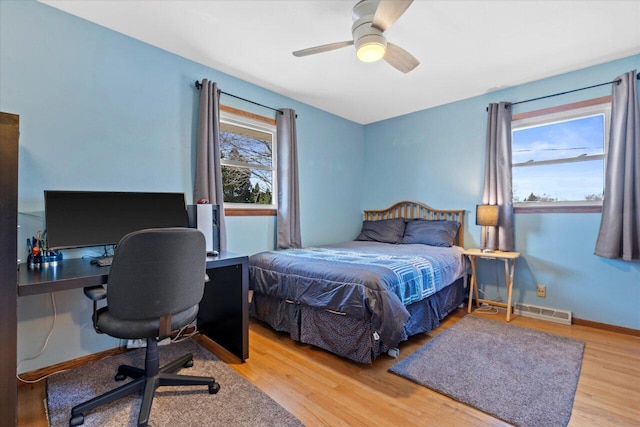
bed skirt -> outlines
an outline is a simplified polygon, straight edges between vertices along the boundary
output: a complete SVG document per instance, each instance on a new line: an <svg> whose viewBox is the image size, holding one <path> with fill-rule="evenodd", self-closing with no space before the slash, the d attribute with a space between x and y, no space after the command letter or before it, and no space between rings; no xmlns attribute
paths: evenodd
<svg viewBox="0 0 640 427"><path fill-rule="evenodd" d="M345 357L360 363L371 363L378 356L389 350L372 328L369 319L356 319L345 314L288 301L255 292L249 307L249 315L269 324L276 331L287 332L293 340L317 346L340 356ZM441 320L463 302L465 291L465 278L461 278L428 298L406 306L411 316L403 328L403 341L415 334L427 332L439 326Z"/></svg>

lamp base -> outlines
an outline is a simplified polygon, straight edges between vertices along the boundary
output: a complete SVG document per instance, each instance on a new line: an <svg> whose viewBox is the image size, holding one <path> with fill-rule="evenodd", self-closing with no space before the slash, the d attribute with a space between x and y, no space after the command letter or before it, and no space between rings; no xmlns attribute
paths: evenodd
<svg viewBox="0 0 640 427"><path fill-rule="evenodd" d="M495 250L490 248L483 248L482 251L484 253L490 253L495 252Z"/></svg>

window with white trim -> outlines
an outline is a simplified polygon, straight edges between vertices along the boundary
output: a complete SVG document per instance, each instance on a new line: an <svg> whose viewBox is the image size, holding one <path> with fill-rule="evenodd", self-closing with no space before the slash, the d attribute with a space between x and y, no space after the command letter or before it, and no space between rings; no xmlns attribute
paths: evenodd
<svg viewBox="0 0 640 427"><path fill-rule="evenodd" d="M276 127L265 122L226 112L221 110L220 123L220 143L223 189L225 206L231 208L235 207L248 208L268 208L275 209L277 204L276 189Z"/></svg>
<svg viewBox="0 0 640 427"><path fill-rule="evenodd" d="M512 174L513 202L516 207L573 206L601 205L604 191L604 171L609 130L610 102L519 119L512 121Z"/></svg>

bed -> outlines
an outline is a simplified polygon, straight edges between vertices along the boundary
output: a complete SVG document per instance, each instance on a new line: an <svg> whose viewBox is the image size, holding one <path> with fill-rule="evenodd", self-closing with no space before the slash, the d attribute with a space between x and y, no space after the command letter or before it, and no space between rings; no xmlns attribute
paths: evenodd
<svg viewBox="0 0 640 427"><path fill-rule="evenodd" d="M269 324L273 329L288 333L292 339L319 347L360 363L370 363L382 353L397 354L397 345L412 335L426 332L438 326L443 318L463 302L468 266L467 259L462 255L464 210L438 210L417 202L402 201L386 209L365 211L362 231L356 240L316 247L262 252L249 257L249 271L251 296L250 315Z"/></svg>

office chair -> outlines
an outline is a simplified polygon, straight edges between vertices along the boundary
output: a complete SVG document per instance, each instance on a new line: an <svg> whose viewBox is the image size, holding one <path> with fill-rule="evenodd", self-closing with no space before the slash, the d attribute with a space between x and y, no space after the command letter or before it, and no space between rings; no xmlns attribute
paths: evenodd
<svg viewBox="0 0 640 427"><path fill-rule="evenodd" d="M147 426L155 390L160 386L207 385L210 394L218 393L220 386L213 377L182 376L173 373L181 368L193 366L193 354L188 354L162 367L159 366L158 341L168 337L172 332L189 324L196 318L199 303L204 291L206 255L204 234L195 229L183 228L144 229L131 233L122 238L117 247L110 270L107 290L101 286L85 288L85 294L94 301L93 322L96 331L121 339L146 339L145 369L124 365L119 366L115 379L122 382L127 376L134 380L117 388L74 407L71 412L70 427L84 424L84 413L104 404L109 403L135 392L143 391L137 426ZM97 300L107 299L107 306L97 309Z"/></svg>

